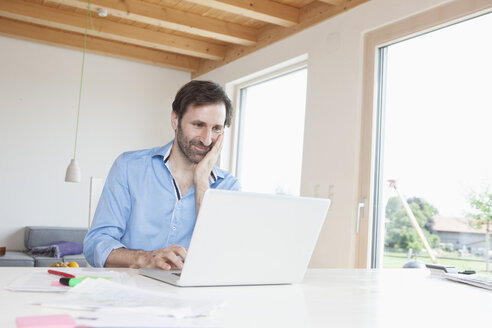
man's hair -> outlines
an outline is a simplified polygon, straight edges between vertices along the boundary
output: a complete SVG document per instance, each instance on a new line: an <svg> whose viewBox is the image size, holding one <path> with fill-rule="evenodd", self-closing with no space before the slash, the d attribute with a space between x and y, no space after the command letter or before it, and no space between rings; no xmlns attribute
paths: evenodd
<svg viewBox="0 0 492 328"><path fill-rule="evenodd" d="M230 126L232 119L232 108L231 101L223 89L219 84L211 81L194 80L184 85L178 92L172 104L173 111L177 114L179 121L182 118L189 106L200 106L204 105L224 103L226 111L226 116L224 124L227 128Z"/></svg>

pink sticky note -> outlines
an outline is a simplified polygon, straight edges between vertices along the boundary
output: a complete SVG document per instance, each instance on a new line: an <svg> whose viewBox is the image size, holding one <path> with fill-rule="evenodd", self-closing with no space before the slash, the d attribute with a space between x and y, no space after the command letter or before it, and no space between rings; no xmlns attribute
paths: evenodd
<svg viewBox="0 0 492 328"><path fill-rule="evenodd" d="M54 315L32 316L20 317L16 318L17 328L75 328L76 324L74 320L71 316L66 314L60 315Z"/></svg>
<svg viewBox="0 0 492 328"><path fill-rule="evenodd" d="M58 281L52 281L51 284L51 286L56 287L67 287L68 290L69 286L63 285Z"/></svg>

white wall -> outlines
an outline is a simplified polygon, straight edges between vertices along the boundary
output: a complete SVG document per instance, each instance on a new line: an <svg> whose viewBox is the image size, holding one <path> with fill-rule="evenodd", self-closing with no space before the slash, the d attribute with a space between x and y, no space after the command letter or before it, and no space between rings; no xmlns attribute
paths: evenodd
<svg viewBox="0 0 492 328"><path fill-rule="evenodd" d="M189 73L91 54L86 55L85 72L82 96L77 157L82 169L83 183L64 183L65 171L73 154L76 117L82 52L4 37L0 38L0 244L11 250L23 249L23 226L32 225L87 227L89 211L89 176L97 176L105 178L114 159L123 151L153 147L164 144L173 137L170 121L171 104L177 90L191 78Z"/></svg>
<svg viewBox="0 0 492 328"><path fill-rule="evenodd" d="M311 267L353 267L355 263L355 223L357 198L362 78L363 37L366 32L425 10L448 1L438 0L372 0L367 3L295 35L213 71L201 77L214 80L224 85L250 74L266 69L271 66L305 54L308 54L308 83L301 194L307 196L327 197L332 199L332 205L311 263ZM281 120L270 127L275 130L275 124L282 124Z"/></svg>

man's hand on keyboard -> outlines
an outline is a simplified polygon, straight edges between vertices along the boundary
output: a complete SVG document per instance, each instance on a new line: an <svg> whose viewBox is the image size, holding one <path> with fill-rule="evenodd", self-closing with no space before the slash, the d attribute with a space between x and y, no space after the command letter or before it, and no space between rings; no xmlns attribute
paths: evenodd
<svg viewBox="0 0 492 328"><path fill-rule="evenodd" d="M160 268L164 270L169 270L173 268L182 269L184 261L186 257L187 252L185 248L181 246L177 245L173 245L168 247L149 252L145 252L139 260L140 267L155 268Z"/></svg>

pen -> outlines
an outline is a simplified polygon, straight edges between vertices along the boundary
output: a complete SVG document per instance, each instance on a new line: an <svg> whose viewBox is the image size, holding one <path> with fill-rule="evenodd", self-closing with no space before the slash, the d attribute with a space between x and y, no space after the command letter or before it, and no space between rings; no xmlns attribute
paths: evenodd
<svg viewBox="0 0 492 328"><path fill-rule="evenodd" d="M49 273L55 275L71 278L75 278L75 276L71 274L60 271L54 270L49 269L48 272Z"/></svg>

